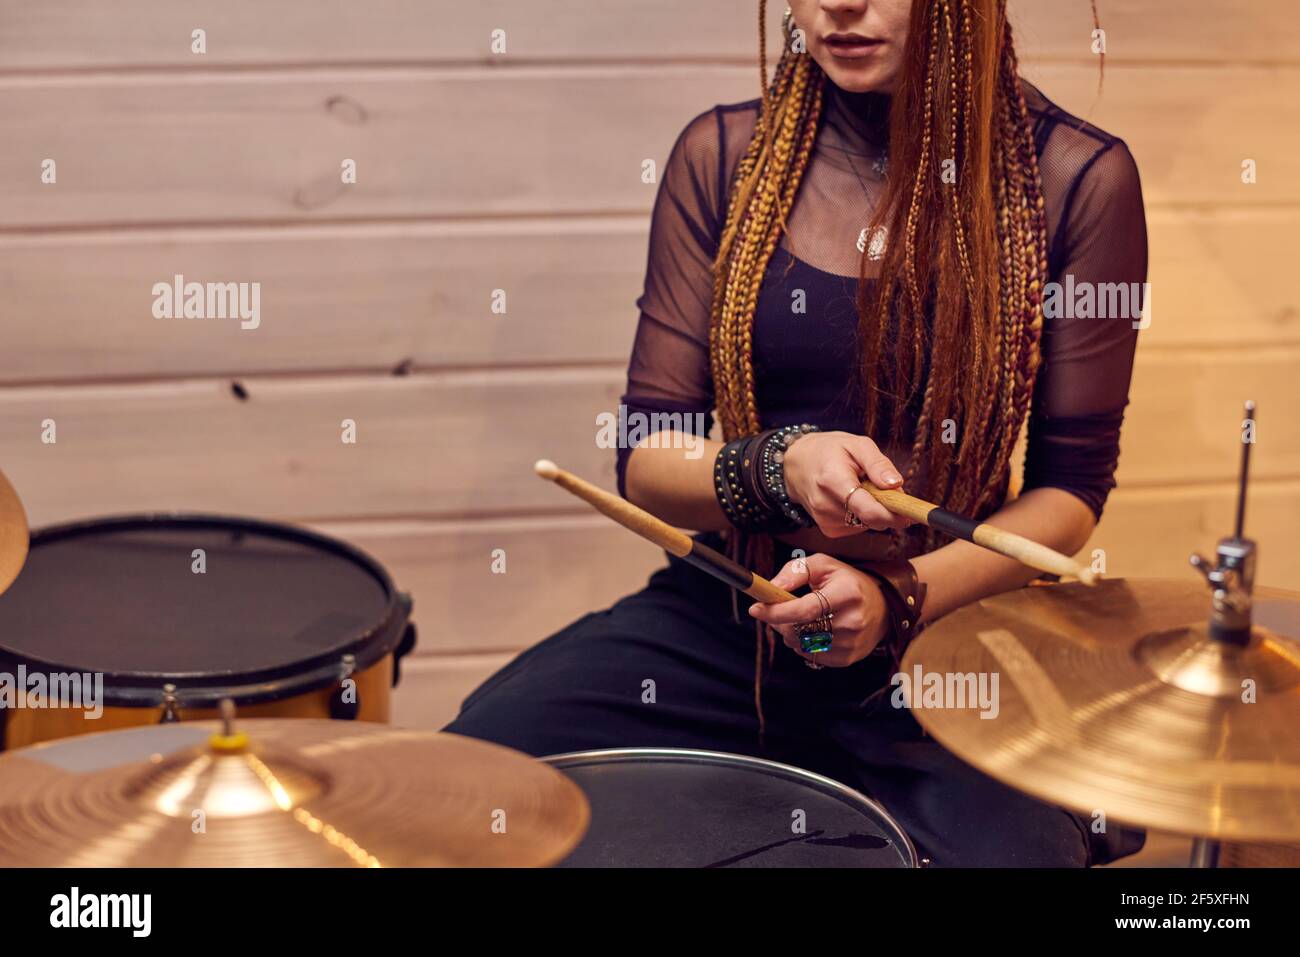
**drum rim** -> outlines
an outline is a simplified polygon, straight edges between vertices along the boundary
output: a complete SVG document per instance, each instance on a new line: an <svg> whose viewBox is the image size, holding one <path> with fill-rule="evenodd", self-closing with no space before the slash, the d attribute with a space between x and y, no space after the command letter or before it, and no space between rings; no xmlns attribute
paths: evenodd
<svg viewBox="0 0 1300 957"><path fill-rule="evenodd" d="M386 655L397 652L410 617L410 597L397 589L385 567L365 551L340 539L293 524L226 514L179 510L111 515L43 526L31 533L31 550L39 546L96 532L180 528L205 528L241 531L319 548L343 557L375 579L387 597L379 619L339 648L278 666L253 671L193 672L103 672L103 704L112 707L157 707L164 702L163 684L173 684L176 689L177 708L214 707L227 696L242 705L282 700L337 683L344 677L340 659L349 653L355 657L354 676L380 662ZM0 662L46 670L84 673L86 669L20 652L0 640Z"/></svg>
<svg viewBox="0 0 1300 957"><path fill-rule="evenodd" d="M897 819L879 802L844 783L821 774L781 762L740 754L702 749L641 747L596 749L564 752L538 758L560 770L593 762L657 758L670 761L714 763L754 770L765 770L815 786L840 798L866 806L879 815L890 831L910 868L920 868L920 857L910 837Z"/></svg>

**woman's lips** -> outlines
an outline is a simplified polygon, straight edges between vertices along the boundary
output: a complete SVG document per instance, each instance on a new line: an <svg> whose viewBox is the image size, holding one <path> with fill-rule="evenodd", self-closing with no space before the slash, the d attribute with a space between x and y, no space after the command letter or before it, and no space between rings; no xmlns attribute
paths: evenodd
<svg viewBox="0 0 1300 957"><path fill-rule="evenodd" d="M884 42L880 40L856 34L832 34L825 37L824 41L829 51L838 58L849 59L859 59L871 56Z"/></svg>

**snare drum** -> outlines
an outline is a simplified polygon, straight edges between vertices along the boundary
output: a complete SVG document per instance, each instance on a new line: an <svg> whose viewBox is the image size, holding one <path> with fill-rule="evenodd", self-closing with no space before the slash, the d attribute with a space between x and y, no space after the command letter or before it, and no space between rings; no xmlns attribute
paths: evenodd
<svg viewBox="0 0 1300 957"><path fill-rule="evenodd" d="M338 540L291 526L245 519L195 515L124 516L52 527L33 534L27 564L11 588L0 597L0 672L15 675L60 675L65 694L69 675L81 675L83 706L94 674L102 674L101 718L87 720L85 707L7 707L0 711L0 740L8 749L72 735L173 720L212 718L221 699L233 698L242 717L335 717L387 722L391 689L398 679L398 661L415 643L409 597L397 591L385 569L364 553Z"/></svg>
<svg viewBox="0 0 1300 957"><path fill-rule="evenodd" d="M915 848L899 824L878 803L834 780L784 764L738 755L698 750L634 748L567 753L543 759L571 777L585 792L591 805L591 825L582 843L561 867L813 867L908 868L919 866Z"/></svg>

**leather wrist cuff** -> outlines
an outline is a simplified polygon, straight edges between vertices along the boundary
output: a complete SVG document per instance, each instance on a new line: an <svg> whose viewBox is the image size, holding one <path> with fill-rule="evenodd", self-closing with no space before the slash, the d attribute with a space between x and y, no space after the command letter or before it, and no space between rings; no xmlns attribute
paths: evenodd
<svg viewBox="0 0 1300 957"><path fill-rule="evenodd" d="M884 598L888 617L888 631L882 643L893 657L896 666L900 664L905 649L920 628L920 619L927 587L920 581L912 562L905 560L854 562L854 567L877 582Z"/></svg>

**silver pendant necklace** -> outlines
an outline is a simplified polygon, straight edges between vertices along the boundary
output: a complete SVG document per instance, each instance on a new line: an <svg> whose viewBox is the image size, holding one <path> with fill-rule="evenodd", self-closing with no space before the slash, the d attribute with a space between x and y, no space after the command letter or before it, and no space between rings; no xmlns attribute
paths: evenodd
<svg viewBox="0 0 1300 957"><path fill-rule="evenodd" d="M863 227L856 242L859 253L865 253L872 262L882 260L887 247L887 229L882 225L877 225L874 230L869 227ZM887 147L872 161L872 168L882 179L887 172L888 158ZM865 197L869 197L869 191L855 164L851 153L841 147L834 147L844 153L852 171L860 184Z"/></svg>

